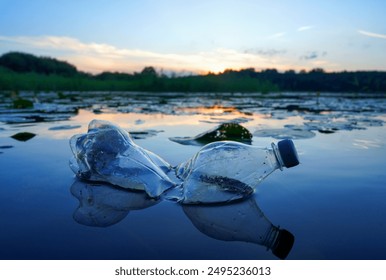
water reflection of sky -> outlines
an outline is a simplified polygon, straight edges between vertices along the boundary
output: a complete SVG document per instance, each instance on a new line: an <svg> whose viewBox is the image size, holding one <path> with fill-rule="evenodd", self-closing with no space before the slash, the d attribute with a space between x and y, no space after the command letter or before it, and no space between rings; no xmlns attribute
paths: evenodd
<svg viewBox="0 0 386 280"><path fill-rule="evenodd" d="M386 190L386 176L384 171L386 150L386 128L383 123L386 119L383 99L361 102L367 104L363 112L352 111L306 112L298 108L294 110L274 109L265 106L249 108L238 105L241 101L233 101L237 111L220 112L218 107L208 107L196 113L189 112L170 114L161 113L120 112L113 108L104 108L101 113L88 108L81 109L67 120L33 123L0 123L0 218L2 225L0 231L1 259L64 259L92 258L104 259L271 259L276 257L261 246L240 241L228 242L214 239L204 234L193 225L179 205L171 202L163 202L144 209L132 211L120 221L110 226L102 228L86 226L74 221L73 214L79 206L79 200L70 192L75 179L67 163L71 154L68 142L69 137L77 133L84 133L90 120L97 118L111 121L130 131L154 131L148 134L139 134L136 143L160 155L172 164L180 163L195 153L200 147L183 145L170 141L168 137L181 136L194 136L227 120L236 120L253 132L253 145L266 146L276 140L277 134L268 134L264 137L257 136L256 131L267 129L282 129L294 124L300 132L306 122L324 123L325 130L312 129L314 137L294 140L300 156L301 164L295 168L275 172L262 183L254 198L259 208L272 223L288 230L295 236L295 244L287 259L386 259L386 223L384 219ZM37 135L24 143L9 137L19 132L29 132ZM280 103L277 99L263 101L274 106ZM351 127L341 121L353 119L357 122L350 121ZM4 119L11 114L0 113ZM69 126L64 130L51 128ZM350 106L340 104L347 110ZM338 102L330 102L336 107Z"/></svg>

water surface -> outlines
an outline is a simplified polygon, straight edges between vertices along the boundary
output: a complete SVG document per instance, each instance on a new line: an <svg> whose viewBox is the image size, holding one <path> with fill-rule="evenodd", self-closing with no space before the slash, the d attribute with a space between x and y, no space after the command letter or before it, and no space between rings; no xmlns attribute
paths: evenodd
<svg viewBox="0 0 386 280"><path fill-rule="evenodd" d="M386 99L375 96L319 94L274 94L262 96L258 94L189 94L99 93L22 93L20 97L35 102L34 108L11 109L13 95L0 95L0 219L2 223L0 234L0 259L276 259L272 252L257 244L239 241L226 241L213 238L198 228L181 205L168 201L150 201L140 193L130 193L108 186L96 188L77 181L67 163L71 155L68 140L74 134L86 132L88 123L93 119L109 120L130 131L137 144L156 153L174 165L186 160L201 148L196 145L182 145L169 139L175 137L193 137L224 122L237 122L253 134L252 145L266 146L283 138L293 138L302 163L297 167L274 172L261 185L252 199L272 224L288 230L295 236L295 243L287 259L386 259L386 203L386 176L385 170L386 142ZM102 222L79 218L79 207L89 207L85 213L93 213L95 205L103 207ZM35 135L29 139L19 140L11 137L26 132Z"/></svg>

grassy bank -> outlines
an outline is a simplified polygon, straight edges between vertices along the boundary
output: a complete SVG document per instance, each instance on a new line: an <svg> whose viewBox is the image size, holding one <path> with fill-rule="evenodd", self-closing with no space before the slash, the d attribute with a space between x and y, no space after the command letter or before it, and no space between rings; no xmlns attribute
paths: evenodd
<svg viewBox="0 0 386 280"><path fill-rule="evenodd" d="M94 75L79 71L71 64L51 58L43 57L38 57L28 54L13 52L0 56L0 90L7 91L18 91L22 90L33 91L136 91L159 92L259 92L263 93L283 91L296 92L331 92L342 93L346 92L357 93L386 93L386 72L378 71L363 71L347 72L349 71L327 73L322 69L314 69L308 72L304 71L297 72L290 70L283 72L279 72L275 69L268 69L256 72L254 68L235 70L228 69L221 73L201 75L179 76L175 75L167 76L159 73L152 67L146 67L139 73L131 73L105 72Z"/></svg>
<svg viewBox="0 0 386 280"><path fill-rule="evenodd" d="M156 75L143 75L139 74L133 76L129 75L123 78L118 76L106 78L84 74L78 74L71 76L65 76L53 74L43 74L34 72L20 73L1 67L0 70L0 90L9 90L18 91L22 90L37 91L142 91L165 92L264 92L262 93L279 91L279 87L270 82L250 77L227 77L211 74L203 76L171 77L160 77Z"/></svg>

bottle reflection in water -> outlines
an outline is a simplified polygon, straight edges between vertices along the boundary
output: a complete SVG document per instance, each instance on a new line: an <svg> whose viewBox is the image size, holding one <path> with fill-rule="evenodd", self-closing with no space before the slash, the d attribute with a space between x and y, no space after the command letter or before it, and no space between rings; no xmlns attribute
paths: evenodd
<svg viewBox="0 0 386 280"><path fill-rule="evenodd" d="M285 259L291 250L294 243L294 236L286 230L273 225L265 216L258 206L253 198L251 198L241 202L217 206L211 205L183 205L183 210L196 228L201 232L213 238L226 241L240 241L249 242L264 246L272 251L275 256L281 259Z"/></svg>
<svg viewBox="0 0 386 280"><path fill-rule="evenodd" d="M251 198L236 203L212 205L190 205L186 204L182 205L183 211L197 229L206 235L215 239L227 241L238 241L254 243L263 246L272 251L274 255L281 259L285 259L291 250L294 242L294 236L286 230L273 225L263 213L257 205L255 199ZM121 221L133 210L139 210L154 206L162 201L151 198L143 191L132 191L118 188L108 184L98 183L91 183L80 180L76 180L72 185L70 189L73 196L79 200L79 205L74 212L73 217L76 222L83 225L95 227L106 227L111 226Z"/></svg>
<svg viewBox="0 0 386 280"><path fill-rule="evenodd" d="M80 224L97 227L105 227L110 226L119 222L126 217L131 210L138 210L150 207L160 202L159 201L151 198L143 191L132 191L118 188L108 184L98 183L88 183L77 179L70 188L71 194L79 200L79 205L73 215L74 220Z"/></svg>

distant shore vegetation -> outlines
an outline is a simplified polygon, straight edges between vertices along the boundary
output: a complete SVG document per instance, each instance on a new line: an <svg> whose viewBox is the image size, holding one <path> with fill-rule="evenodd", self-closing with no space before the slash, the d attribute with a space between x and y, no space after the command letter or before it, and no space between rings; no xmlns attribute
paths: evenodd
<svg viewBox="0 0 386 280"><path fill-rule="evenodd" d="M76 70L75 66L63 61L48 57L38 57L31 54L16 52L10 52L0 56L0 91L18 91L22 90L35 91L138 91L161 92L259 92L264 93L285 91L302 92L347 92L370 93L386 93L386 71L358 71L326 72L320 68L309 71L302 71L298 72L291 70L280 72L275 69L268 69L257 71L253 68L238 70L228 69L221 73L210 73L203 75L189 75L183 76L162 74L157 72L154 67L150 66L137 73L105 72L98 74L91 74Z"/></svg>

